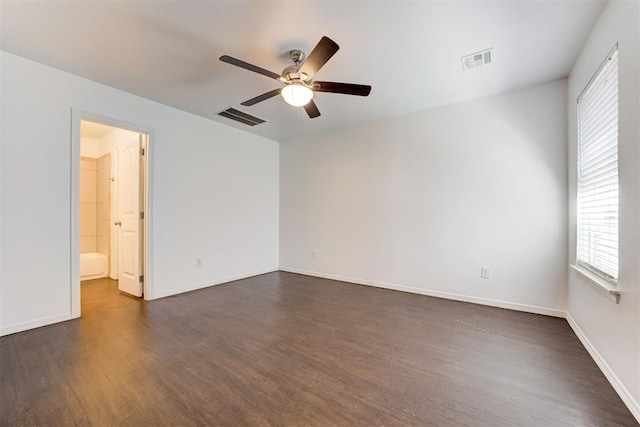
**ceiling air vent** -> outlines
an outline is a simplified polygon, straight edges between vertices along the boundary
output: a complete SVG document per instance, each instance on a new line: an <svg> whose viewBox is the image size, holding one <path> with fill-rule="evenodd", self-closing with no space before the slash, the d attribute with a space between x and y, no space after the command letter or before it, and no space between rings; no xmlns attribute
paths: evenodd
<svg viewBox="0 0 640 427"><path fill-rule="evenodd" d="M466 70L488 64L493 61L493 52L494 48L490 48L485 50L468 55L461 58L462 62L463 70Z"/></svg>
<svg viewBox="0 0 640 427"><path fill-rule="evenodd" d="M259 118L243 112L233 108L229 108L226 110L222 111L217 114L221 116L250 126L254 126L265 122L265 120Z"/></svg>

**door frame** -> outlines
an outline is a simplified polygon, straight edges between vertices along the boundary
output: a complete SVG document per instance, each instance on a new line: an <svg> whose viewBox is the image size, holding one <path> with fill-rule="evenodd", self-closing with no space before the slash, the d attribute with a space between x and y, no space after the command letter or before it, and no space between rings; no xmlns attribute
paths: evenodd
<svg viewBox="0 0 640 427"><path fill-rule="evenodd" d="M142 190L144 194L141 207L144 213L142 247L143 254L142 273L144 277L143 286L143 299L148 300L153 299L153 252L151 244L151 234L153 219L153 214L150 208L153 199L152 182L153 158L152 160L154 134L153 130L121 120L72 108L71 133L71 180L70 184L71 196L71 257L70 268L71 290L70 300L71 312L71 318L81 317L80 249L80 142L81 138L80 131L81 121L86 120L147 135L146 141L145 154L142 158L141 166L144 171L144 180Z"/></svg>

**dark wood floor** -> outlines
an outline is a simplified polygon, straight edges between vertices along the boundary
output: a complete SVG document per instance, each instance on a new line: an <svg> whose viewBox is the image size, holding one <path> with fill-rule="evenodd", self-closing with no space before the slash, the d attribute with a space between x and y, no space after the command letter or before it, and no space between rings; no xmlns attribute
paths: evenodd
<svg viewBox="0 0 640 427"><path fill-rule="evenodd" d="M634 419L564 320L279 272L273 273L147 303L118 293L115 282L105 279L82 284L82 318L0 338L0 425L59 425L372 426L438 425L443 426L582 426L637 425Z"/></svg>

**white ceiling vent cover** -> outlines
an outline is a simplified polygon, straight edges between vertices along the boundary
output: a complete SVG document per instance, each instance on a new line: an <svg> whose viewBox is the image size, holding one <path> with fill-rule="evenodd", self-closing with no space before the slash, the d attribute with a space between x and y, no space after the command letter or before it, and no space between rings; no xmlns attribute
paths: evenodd
<svg viewBox="0 0 640 427"><path fill-rule="evenodd" d="M462 62L463 70L466 70L484 65L493 62L493 53L494 47L465 56L461 57Z"/></svg>

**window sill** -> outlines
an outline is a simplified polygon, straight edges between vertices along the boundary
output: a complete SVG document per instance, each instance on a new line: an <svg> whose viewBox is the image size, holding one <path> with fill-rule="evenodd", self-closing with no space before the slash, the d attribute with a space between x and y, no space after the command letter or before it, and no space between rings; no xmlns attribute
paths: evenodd
<svg viewBox="0 0 640 427"><path fill-rule="evenodd" d="M611 300L617 304L619 303L620 293L619 289L603 279L583 268L579 266L575 265L569 265L577 274L580 279L588 284Z"/></svg>

